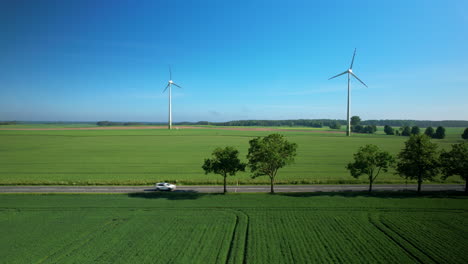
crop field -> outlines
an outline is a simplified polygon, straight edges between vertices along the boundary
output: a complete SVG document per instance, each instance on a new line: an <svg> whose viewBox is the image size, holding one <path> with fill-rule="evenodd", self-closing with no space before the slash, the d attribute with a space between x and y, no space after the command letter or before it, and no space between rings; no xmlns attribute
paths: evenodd
<svg viewBox="0 0 468 264"><path fill-rule="evenodd" d="M204 159L209 157L215 147L231 145L239 149L241 158L245 161L250 139L259 136L264 136L275 132L269 131L254 131L207 129L183 129L170 131L162 129L108 130L45 130L39 131L0 130L0 184L32 184L107 185L143 185L161 181L168 181L180 184L222 184L222 177L214 174L205 175L201 167ZM375 144L383 149L395 154L401 150L407 137L396 136L355 134L349 138L340 133L331 133L314 129L306 130L294 130L289 131L279 131L290 141L298 144L298 151L295 164L281 169L277 177L277 183L306 184L366 183L365 178L355 179L351 177L345 167L359 147L368 144ZM249 172L244 172L232 177L228 177L229 184L263 184L268 183L267 177L251 179ZM463 128L449 128L445 140L434 140L442 148L449 148L451 144L459 142ZM376 183L405 183L403 179L391 171L378 177ZM462 179L451 177L445 182L452 183L460 183Z"/></svg>
<svg viewBox="0 0 468 264"><path fill-rule="evenodd" d="M409 193L380 193L370 196L360 193L284 194L230 194L226 195L193 193L137 194L125 195L95 194L91 195L53 194L40 195L30 194L0 194L0 263L231 263L448 263L465 263L468 256L468 197L453 193L432 193L419 196Z"/></svg>

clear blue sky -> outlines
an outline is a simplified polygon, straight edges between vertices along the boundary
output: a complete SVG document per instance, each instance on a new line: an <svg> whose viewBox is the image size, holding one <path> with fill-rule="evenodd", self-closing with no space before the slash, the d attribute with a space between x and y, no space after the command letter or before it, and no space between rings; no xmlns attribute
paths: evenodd
<svg viewBox="0 0 468 264"><path fill-rule="evenodd" d="M172 64L174 81L184 87L173 91L173 121L223 121L245 119L285 119L346 118L346 76L327 81L329 77L347 70L355 47L357 52L353 71L370 87L366 89L356 81L352 82L352 114L368 119L468 120L468 1L205 1L26 1L0 1L0 120L63 121L167 121L168 94L162 92L168 81L168 64Z"/></svg>

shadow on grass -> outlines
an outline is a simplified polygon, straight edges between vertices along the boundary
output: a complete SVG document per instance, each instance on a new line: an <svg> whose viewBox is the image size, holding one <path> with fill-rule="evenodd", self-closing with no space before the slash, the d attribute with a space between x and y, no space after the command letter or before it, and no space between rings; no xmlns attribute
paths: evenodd
<svg viewBox="0 0 468 264"><path fill-rule="evenodd" d="M467 199L468 195L463 192L457 191L430 191L418 193L415 191L376 191L372 192L364 191L341 191L339 192L312 192L290 193L276 193L276 195L279 195L291 197L297 197L299 198L328 196L333 197L345 197L349 198L362 197L388 198L389 199L395 198L399 199L414 198L439 198L462 199Z"/></svg>
<svg viewBox="0 0 468 264"><path fill-rule="evenodd" d="M223 193L202 193L191 190L187 191L179 190L175 190L177 191L169 192L163 192L159 191L151 192L143 192L129 193L127 197L134 198L156 199L179 200L195 200L207 195L212 196L223 195Z"/></svg>

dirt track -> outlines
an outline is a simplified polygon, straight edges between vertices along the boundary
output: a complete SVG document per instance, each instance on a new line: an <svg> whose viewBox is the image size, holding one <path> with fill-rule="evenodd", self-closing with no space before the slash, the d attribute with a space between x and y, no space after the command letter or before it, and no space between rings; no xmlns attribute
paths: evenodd
<svg viewBox="0 0 468 264"><path fill-rule="evenodd" d="M60 130L126 130L149 129L167 129L167 126L110 126L108 127L94 127L72 128L0 128L0 130L10 130L33 131L37 131ZM345 133L342 131L327 131L319 130L297 129L287 129L267 128L269 127L262 128L254 127L256 128L238 127L205 127L183 126L174 126L173 130L174 129L205 129L224 130L247 131L293 131L300 132L323 133Z"/></svg>

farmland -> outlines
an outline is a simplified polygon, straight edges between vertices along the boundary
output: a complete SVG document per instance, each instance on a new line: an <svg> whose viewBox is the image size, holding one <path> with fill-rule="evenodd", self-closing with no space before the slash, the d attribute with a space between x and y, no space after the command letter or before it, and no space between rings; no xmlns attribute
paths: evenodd
<svg viewBox="0 0 468 264"><path fill-rule="evenodd" d="M0 250L3 254L0 263L87 263L92 262L111 263L316 263L320 262L363 263L395 262L404 263L464 263L468 256L467 197L452 193L431 193L419 196L409 193L380 193L369 196L361 193L283 194L233 194L227 195L192 193L146 194L136 193L125 195L95 194L78 195L64 194L33 195L19 194L0 195Z"/></svg>
<svg viewBox="0 0 468 264"><path fill-rule="evenodd" d="M80 185L137 185L152 184L158 181L169 181L181 184L221 184L222 178L216 175L204 175L201 165L204 159L210 156L214 147L230 145L239 149L241 158L245 159L249 140L257 136L264 136L274 132L268 131L237 131L203 128L205 129L183 129L170 131L162 129L108 130L43 130L39 131L0 130L0 184L57 184ZM318 129L307 129L303 128L277 132L284 134L290 141L298 144L298 153L295 164L284 168L279 171L277 183L308 184L365 183L364 179L355 180L346 170L345 166L352 158L353 153L363 144L376 144L381 148L395 154L400 151L407 137L388 136L380 134L373 135L355 134L350 139L339 133L331 133ZM248 171L228 178L229 184L268 184L267 178L250 179ZM464 128L447 128L447 139L434 141L442 148L449 148L450 144L458 142ZM403 179L391 171L378 177L376 183L405 183ZM460 178L452 177L445 182L460 183Z"/></svg>

